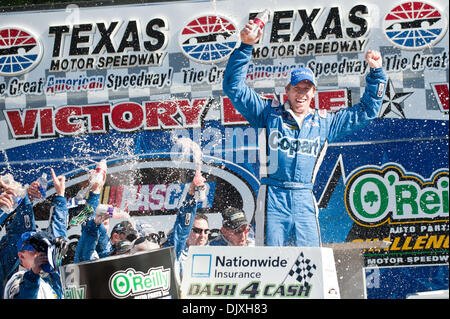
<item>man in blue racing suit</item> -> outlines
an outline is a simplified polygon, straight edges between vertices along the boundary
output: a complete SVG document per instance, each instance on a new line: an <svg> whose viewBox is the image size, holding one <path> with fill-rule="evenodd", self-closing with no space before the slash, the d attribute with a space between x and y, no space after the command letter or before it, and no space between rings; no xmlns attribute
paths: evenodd
<svg viewBox="0 0 450 319"><path fill-rule="evenodd" d="M258 197L264 199L260 201L255 215L257 220L265 210L266 246L284 246L288 245L303 246L321 246L317 219L318 209L312 192L315 175L325 152L327 143L339 137L359 129L377 117L385 91L386 77L382 68L382 58L379 52L369 50L364 57L371 69L366 78L366 89L359 103L335 113L329 113L311 108L310 104L315 94L317 83L311 70L307 68L294 69L291 73L290 83L286 87L287 101L282 105L275 100L264 100L245 84L248 64L251 60L252 48L262 35L261 29L256 33L252 32L255 24L251 20L240 33L241 45L230 56L224 75L223 90L230 99L234 106L246 119L252 127L266 130L267 155L270 171L261 180L261 186Z"/></svg>

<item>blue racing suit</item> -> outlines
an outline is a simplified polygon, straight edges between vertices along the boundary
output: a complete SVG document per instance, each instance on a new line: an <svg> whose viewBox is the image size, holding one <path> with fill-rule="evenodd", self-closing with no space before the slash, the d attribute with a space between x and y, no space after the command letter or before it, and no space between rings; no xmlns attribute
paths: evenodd
<svg viewBox="0 0 450 319"><path fill-rule="evenodd" d="M113 251L113 247L104 224L95 224L94 217L90 217L82 227L82 233L80 238L77 244L76 251L74 259L74 263L79 263L79 262L95 260L95 252L97 252L99 258L109 257Z"/></svg>
<svg viewBox="0 0 450 319"><path fill-rule="evenodd" d="M176 255L176 266L179 270L175 273L180 275L179 281L181 281L183 273L183 265L187 258L189 247L186 243L193 225L197 209L197 203L194 197L188 193L186 196L186 198L177 214L173 229L168 233L167 240L162 247L167 247L174 246Z"/></svg>
<svg viewBox="0 0 450 319"><path fill-rule="evenodd" d="M6 228L6 233L2 238L0 242L0 283L1 293L4 289L4 285L13 273L16 272L20 262L18 257L16 244L23 233L31 231L36 231L36 224L33 210L33 206L27 194L24 199L17 208L11 224Z"/></svg>
<svg viewBox="0 0 450 319"><path fill-rule="evenodd" d="M188 250L186 243L191 231L195 217L197 209L197 203L194 197L188 193L186 196L186 198L177 214L173 229L168 233L167 240L162 247L174 246L176 254L177 259L179 258L181 253L185 250Z"/></svg>
<svg viewBox="0 0 450 319"><path fill-rule="evenodd" d="M109 257L113 250L106 228L103 223L97 225L94 220L96 210L99 204L100 194L97 194L90 192L86 203L93 208L94 212L91 217L89 216L85 224L82 225L82 229L81 236L77 244L74 260L74 264L85 261L95 260L94 253L97 252L99 258Z"/></svg>
<svg viewBox="0 0 450 319"><path fill-rule="evenodd" d="M15 299L35 299L48 298L63 299L63 289L59 271L59 269L47 274L36 274L31 270L22 269L14 274L5 286L4 298ZM67 237L67 220L68 216L67 201L65 197L57 195L53 200L54 211L48 231L54 238L61 237ZM17 247L16 250L17 255Z"/></svg>
<svg viewBox="0 0 450 319"><path fill-rule="evenodd" d="M305 117L301 126L297 122L288 103L282 105L274 100L264 100L245 84L248 64L251 60L252 46L243 43L230 56L224 75L223 90L230 99L234 106L246 119L252 127L266 130L267 148L267 157L270 165L276 164L274 169L261 179L262 186L266 185L265 205L266 246L284 246L292 243L296 246L320 246L320 238L317 220L318 210L312 190L316 172L321 163L328 142L359 129L377 117L384 94L386 78L382 68L371 69L366 78L367 87L359 103L334 113L313 110Z"/></svg>

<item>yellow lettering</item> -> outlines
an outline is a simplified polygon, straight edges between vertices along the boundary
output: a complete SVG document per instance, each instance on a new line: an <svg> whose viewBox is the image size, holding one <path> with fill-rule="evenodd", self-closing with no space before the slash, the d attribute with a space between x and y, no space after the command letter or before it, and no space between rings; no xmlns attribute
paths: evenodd
<svg viewBox="0 0 450 319"><path fill-rule="evenodd" d="M445 235L440 235L438 240L438 238L437 235L431 235L428 240L426 246L425 244L425 249L427 249L431 247L434 248L440 248L445 237ZM448 236L447 237L448 239Z"/></svg>
<svg viewBox="0 0 450 319"><path fill-rule="evenodd" d="M415 250L420 249L424 249L423 244L425 244L428 237L427 235L423 236L420 236L417 238L413 248Z"/></svg>
<svg viewBox="0 0 450 319"><path fill-rule="evenodd" d="M401 250L400 246L399 248L398 245L399 243L401 238L399 237L395 237L394 241L393 242L390 247L390 250Z"/></svg>

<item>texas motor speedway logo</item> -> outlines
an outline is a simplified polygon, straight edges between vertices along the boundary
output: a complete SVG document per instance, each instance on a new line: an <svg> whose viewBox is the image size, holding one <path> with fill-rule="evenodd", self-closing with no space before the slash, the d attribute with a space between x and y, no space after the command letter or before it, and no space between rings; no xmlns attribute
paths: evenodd
<svg viewBox="0 0 450 319"><path fill-rule="evenodd" d="M182 51L185 55L197 62L206 63L220 62L228 57L236 46L238 42L238 33L235 25L227 18L213 15L199 17L189 22L180 34L179 40Z"/></svg>
<svg viewBox="0 0 450 319"><path fill-rule="evenodd" d="M440 13L438 9L431 5L420 1L412 2L403 3L395 7L388 13L384 19L384 32L388 39L395 45L404 49L415 50L430 47L440 41L445 34L448 26L447 21L444 15Z"/></svg>
<svg viewBox="0 0 450 319"><path fill-rule="evenodd" d="M5 28L0 29L0 76L14 76L22 74L29 71L39 63L42 55L42 47L38 40L38 38L32 35L29 31L16 27Z"/></svg>

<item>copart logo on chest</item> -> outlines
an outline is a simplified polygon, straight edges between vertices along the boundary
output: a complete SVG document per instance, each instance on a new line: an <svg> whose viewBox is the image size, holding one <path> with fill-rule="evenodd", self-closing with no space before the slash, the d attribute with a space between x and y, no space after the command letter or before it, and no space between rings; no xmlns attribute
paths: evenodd
<svg viewBox="0 0 450 319"><path fill-rule="evenodd" d="M269 145L270 149L275 150L281 150L282 152L286 152L289 157L294 157L296 153L303 155L317 157L320 149L320 139L318 136L315 140L303 139L298 139L285 136L280 132L275 130L270 133L269 138Z"/></svg>

